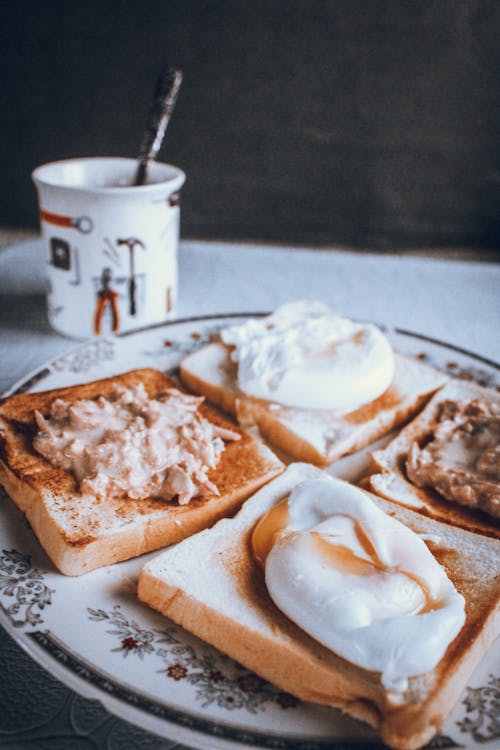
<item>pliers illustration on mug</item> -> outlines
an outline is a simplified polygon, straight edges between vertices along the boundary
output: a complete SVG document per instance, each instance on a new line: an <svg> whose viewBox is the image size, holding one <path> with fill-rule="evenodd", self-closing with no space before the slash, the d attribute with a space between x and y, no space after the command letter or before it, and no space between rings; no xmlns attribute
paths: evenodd
<svg viewBox="0 0 500 750"><path fill-rule="evenodd" d="M117 300L119 295L117 291L112 290L110 286L112 279L112 270L108 267L103 269L101 276L101 287L97 293L97 299L94 314L94 332L97 336L101 334L103 316L106 306L111 307L111 331L114 333L118 331L120 322L118 306Z"/></svg>

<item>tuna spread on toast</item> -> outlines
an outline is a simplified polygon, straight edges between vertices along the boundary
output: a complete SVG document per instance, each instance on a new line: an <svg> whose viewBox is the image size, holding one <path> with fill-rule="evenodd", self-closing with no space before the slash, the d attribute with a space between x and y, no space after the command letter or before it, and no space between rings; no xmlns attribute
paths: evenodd
<svg viewBox="0 0 500 750"><path fill-rule="evenodd" d="M436 427L420 444L415 440L410 447L406 464L406 473L412 483L422 488L429 487L435 489L442 497L465 506L481 510L500 519L500 406L478 398L468 402L445 400L439 406Z"/></svg>
<svg viewBox="0 0 500 750"><path fill-rule="evenodd" d="M33 441L33 448L54 466L72 473L78 482L81 493L90 493L98 497L127 497L135 499L154 497L170 500L177 497L179 504L186 504L194 497L219 494L216 485L208 479L207 472L216 467L224 447L224 441L240 440L239 434L212 423L199 413L199 407L204 399L189 395L174 388L168 388L153 398L149 397L142 382L128 387L116 385L108 397L101 396L92 400L83 399L72 402L61 399L54 400L47 418L36 410L35 417L39 430Z"/></svg>

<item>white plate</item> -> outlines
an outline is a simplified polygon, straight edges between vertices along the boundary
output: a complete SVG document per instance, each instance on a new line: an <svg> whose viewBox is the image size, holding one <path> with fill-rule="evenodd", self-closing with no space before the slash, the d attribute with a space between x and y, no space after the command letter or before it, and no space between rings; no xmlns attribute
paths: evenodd
<svg viewBox="0 0 500 750"><path fill-rule="evenodd" d="M81 578L68 578L55 571L22 515L5 494L0 500L0 622L20 646L61 681L83 695L101 701L109 711L162 736L202 749L255 747L297 750L375 748L378 744L373 732L359 723L341 716L337 710L300 703L258 678L137 601L134 592L139 569L155 553L89 573ZM34 372L11 389L10 393L43 390L96 379L146 365L173 372L183 356L208 340L210 334L244 316L238 315L178 321L112 339L90 341ZM500 697L500 644L499 640L476 672L432 747L491 747L499 737L498 708ZM404 331L388 332L397 351L418 356L454 375L493 386L499 382L499 368L495 363L442 343ZM367 466L368 450L335 463L335 474L355 480Z"/></svg>

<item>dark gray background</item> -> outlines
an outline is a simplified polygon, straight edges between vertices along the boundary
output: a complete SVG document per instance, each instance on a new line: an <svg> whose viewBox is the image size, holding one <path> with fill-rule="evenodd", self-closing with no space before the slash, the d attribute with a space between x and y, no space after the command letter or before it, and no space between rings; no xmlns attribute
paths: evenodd
<svg viewBox="0 0 500 750"><path fill-rule="evenodd" d="M497 135L500 118L497 99L500 4L497 0L232 0L79 0L0 0L3 105L0 109L2 192L0 223L6 226L36 226L36 201L29 174L36 164L71 156L136 154L158 68L165 63L182 66L185 80L161 157L184 168L189 178L183 193L183 234L187 237L251 239L285 242L338 243L384 248L436 245L499 247L499 208L500 152Z"/></svg>

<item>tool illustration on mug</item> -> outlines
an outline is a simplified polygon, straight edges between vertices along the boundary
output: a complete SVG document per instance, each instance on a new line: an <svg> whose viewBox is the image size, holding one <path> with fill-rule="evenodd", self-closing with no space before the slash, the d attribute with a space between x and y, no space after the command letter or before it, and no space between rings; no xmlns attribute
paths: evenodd
<svg viewBox="0 0 500 750"><path fill-rule="evenodd" d="M177 221L177 217L176 212L168 211L168 220L161 230L158 235L160 244L164 246L167 256L170 256L173 252L175 256L175 246L173 249L171 244L172 230L172 222ZM174 303L173 298L173 290L170 284L166 288L166 304L165 309L168 316L172 312ZM176 192L168 200L168 205L171 207L180 206L180 191Z"/></svg>
<svg viewBox="0 0 500 750"><path fill-rule="evenodd" d="M111 284L113 277L113 272L110 267L103 268L100 280L101 285L97 293L97 299L94 313L93 330L96 335L100 335L102 330L102 322L104 311L108 305L111 312L111 329L113 333L119 331L120 319L118 304L119 293L111 288Z"/></svg>
<svg viewBox="0 0 500 750"><path fill-rule="evenodd" d="M108 237L105 237L104 240L105 247L102 251L103 255L107 256L112 263L116 266L120 268L122 267L121 254L116 248Z"/></svg>
<svg viewBox="0 0 500 750"><path fill-rule="evenodd" d="M108 238L104 238L105 246L101 253L114 265L121 269L122 265L121 253L117 248L128 248L129 275L114 276L112 268L108 265L104 266L99 277L93 277L94 282L97 286L96 301L93 316L93 333L100 336L103 331L103 322L105 313L109 314L111 332L116 333L120 328L121 318L120 320L119 298L123 295L115 288L125 283L128 288L128 316L134 316L138 315L138 304L137 300L138 286L138 280L142 281L142 297L144 296L145 274L136 272L135 259L136 246L146 251L146 244L136 236L126 238L117 238L114 243Z"/></svg>
<svg viewBox="0 0 500 750"><path fill-rule="evenodd" d="M180 207L181 203L181 190L177 190L165 199L163 198L153 200L152 203L153 205L157 204L166 205L167 209L172 208Z"/></svg>
<svg viewBox="0 0 500 750"><path fill-rule="evenodd" d="M50 278L46 278L46 284L47 298L48 310L50 315L54 320L65 308L61 305L54 304L53 297L53 284Z"/></svg>
<svg viewBox="0 0 500 750"><path fill-rule="evenodd" d="M70 271L73 266L74 278L69 283L73 286L78 286L81 282L79 251L77 247L71 247L70 243L65 240L58 237L51 237L49 241L50 251L49 263L55 268L64 271Z"/></svg>
<svg viewBox="0 0 500 750"><path fill-rule="evenodd" d="M136 300L136 282L134 256L135 247L138 246L144 250L146 249L144 243L139 239L134 237L130 237L125 239L117 239L117 246L127 246L129 249L129 314L135 316L137 311Z"/></svg>
<svg viewBox="0 0 500 750"><path fill-rule="evenodd" d="M71 217L66 216L40 209L40 217L41 221L57 226L69 228L73 228L84 234L88 234L92 232L94 224L91 218L87 216Z"/></svg>

